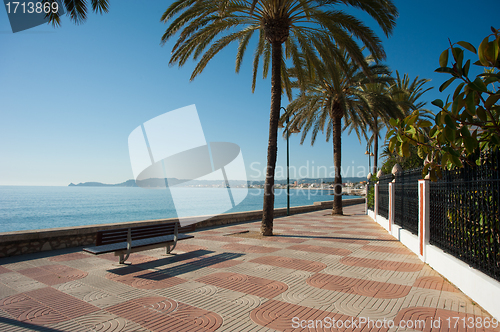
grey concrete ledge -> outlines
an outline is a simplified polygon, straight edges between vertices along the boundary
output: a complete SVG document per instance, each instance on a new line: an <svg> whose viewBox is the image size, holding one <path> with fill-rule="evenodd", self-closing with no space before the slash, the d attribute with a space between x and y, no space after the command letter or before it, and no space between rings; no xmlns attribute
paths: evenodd
<svg viewBox="0 0 500 332"><path fill-rule="evenodd" d="M97 231L139 226L144 226L166 222L178 221L177 218L136 221L82 226L10 232L0 233L0 257L12 256L27 253L66 248L94 244ZM250 211L222 214L211 216L203 216L193 217L197 228L201 228L242 222L260 220L262 217L262 210ZM297 214L332 208L333 206L333 201L327 201L323 202L316 202L312 205L294 207L290 207L290 214ZM343 199L343 206L361 204L365 202L365 198ZM274 217L286 216L286 208L279 208L274 210ZM196 222L197 219L202 221Z"/></svg>

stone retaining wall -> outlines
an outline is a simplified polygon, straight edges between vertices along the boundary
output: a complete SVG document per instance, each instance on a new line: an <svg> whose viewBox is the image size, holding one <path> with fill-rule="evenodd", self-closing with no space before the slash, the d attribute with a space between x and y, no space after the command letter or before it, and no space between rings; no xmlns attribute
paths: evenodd
<svg viewBox="0 0 500 332"><path fill-rule="evenodd" d="M0 233L0 258L5 257L37 252L74 247L91 245L95 244L97 231L149 225L164 222L169 222L176 221L176 218L169 219L152 220L83 226L24 231L20 231ZM212 216L207 219L206 216L193 218L197 228L201 228L227 224L258 220L262 218L262 210L252 211L223 214ZM334 202L328 201L326 202L316 202L312 205L293 207L290 208L290 214L297 214L332 208ZM358 198L356 199L348 199L343 201L343 206L347 206L366 202L364 198ZM274 210L274 217L286 216L286 208L280 208ZM198 222L195 219L206 219Z"/></svg>

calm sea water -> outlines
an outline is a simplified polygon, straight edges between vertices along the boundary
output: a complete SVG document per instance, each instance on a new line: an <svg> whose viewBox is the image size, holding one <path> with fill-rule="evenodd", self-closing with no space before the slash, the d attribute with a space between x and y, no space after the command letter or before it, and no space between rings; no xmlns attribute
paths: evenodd
<svg viewBox="0 0 500 332"><path fill-rule="evenodd" d="M132 187L42 187L0 186L0 232L87 225L177 217L172 199L169 190L150 190ZM334 200L329 191L317 190L290 190L290 206L310 205L317 201L325 201ZM250 211L262 209L263 199L263 189L249 189L248 194L244 201L228 212ZM210 188L206 188L206 200L193 204L193 216L200 215L206 215L206 207L217 201ZM286 207L286 189L276 189L275 207ZM356 198L359 196L344 196L344 199Z"/></svg>

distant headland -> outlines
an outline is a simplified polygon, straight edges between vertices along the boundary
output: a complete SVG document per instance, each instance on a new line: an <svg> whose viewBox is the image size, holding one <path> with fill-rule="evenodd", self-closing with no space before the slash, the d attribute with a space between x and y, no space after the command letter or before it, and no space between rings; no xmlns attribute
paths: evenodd
<svg viewBox="0 0 500 332"><path fill-rule="evenodd" d="M80 187L145 187L158 188L168 186L168 184L173 185L180 185L189 182L189 186L204 187L215 187L223 185L221 181L209 180L188 180L172 178L167 179L151 178L152 179L140 180L137 181L132 179L118 184L108 184L97 182L87 182L75 184L70 182L69 186L71 187L75 186ZM304 178L300 179L290 179L290 185L311 184L322 184L333 183L334 179L332 178L326 178L322 179L318 178ZM256 181L248 181L240 180L238 181L231 181L232 186L242 187L246 186L251 187L258 187L264 185L264 180ZM366 178L362 177L344 177L342 180L343 183L356 183L366 181ZM275 180L275 185L286 185L286 179Z"/></svg>

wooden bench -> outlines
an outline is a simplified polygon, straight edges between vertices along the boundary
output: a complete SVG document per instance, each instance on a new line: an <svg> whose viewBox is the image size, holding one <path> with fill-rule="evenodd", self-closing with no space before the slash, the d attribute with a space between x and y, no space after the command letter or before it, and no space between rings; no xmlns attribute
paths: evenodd
<svg viewBox="0 0 500 332"><path fill-rule="evenodd" d="M108 230L100 231L97 233L96 246L82 249L85 251L97 255L107 253L114 252L115 256L119 256L119 263L123 265L131 253L153 249L161 247L166 247L166 253L169 254L175 248L177 241L194 238L192 235L182 234L187 232L191 232L195 230L195 224L189 225L184 227L180 227L178 222L165 223L134 227Z"/></svg>

